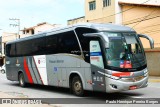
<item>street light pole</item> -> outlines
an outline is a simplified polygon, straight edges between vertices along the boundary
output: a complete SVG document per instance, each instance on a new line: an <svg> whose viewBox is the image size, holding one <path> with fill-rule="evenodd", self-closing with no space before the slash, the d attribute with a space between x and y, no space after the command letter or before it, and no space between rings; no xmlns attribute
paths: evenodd
<svg viewBox="0 0 160 107"><path fill-rule="evenodd" d="M18 34L18 40L20 38L20 34L19 36L20 30L20 19L14 18L12 18L8 19L16 22L16 24L11 24L9 25L14 27L18 26L18 31L17 36ZM17 40L17 37L16 38Z"/></svg>

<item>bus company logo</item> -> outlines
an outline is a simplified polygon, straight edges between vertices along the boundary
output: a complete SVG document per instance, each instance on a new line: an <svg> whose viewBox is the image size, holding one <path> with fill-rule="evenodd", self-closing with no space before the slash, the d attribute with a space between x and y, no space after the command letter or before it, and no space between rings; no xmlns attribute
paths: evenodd
<svg viewBox="0 0 160 107"><path fill-rule="evenodd" d="M38 64L40 64L45 63L45 59L43 58L38 58L37 61L38 59Z"/></svg>

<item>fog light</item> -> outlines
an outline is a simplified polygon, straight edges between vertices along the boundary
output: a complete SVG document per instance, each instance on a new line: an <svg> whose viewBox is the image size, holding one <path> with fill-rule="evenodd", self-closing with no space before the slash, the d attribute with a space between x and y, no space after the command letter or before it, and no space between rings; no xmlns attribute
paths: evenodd
<svg viewBox="0 0 160 107"><path fill-rule="evenodd" d="M115 89L117 89L117 86L113 84L110 84L111 87Z"/></svg>

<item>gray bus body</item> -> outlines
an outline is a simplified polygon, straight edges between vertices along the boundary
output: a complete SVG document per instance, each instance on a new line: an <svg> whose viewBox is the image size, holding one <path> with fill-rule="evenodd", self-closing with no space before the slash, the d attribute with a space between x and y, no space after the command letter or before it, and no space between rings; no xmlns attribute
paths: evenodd
<svg viewBox="0 0 160 107"><path fill-rule="evenodd" d="M49 31L41 33L25 38L20 39L6 44L6 75L8 80L15 81L20 81L21 86L23 82L27 83L54 86L70 88L74 90L76 95L81 95L83 94L82 90L98 91L105 92L109 93L135 89L142 88L147 86L148 78L148 74L146 60L144 52L143 47L139 38L138 34L132 29L128 27L118 25L108 24L95 24L90 23L86 24L69 26L64 28L59 28ZM122 55L126 54L125 59L121 59L121 50L125 51ZM147 36L142 36L150 40L151 45L153 45L153 41ZM23 74L24 80L22 81L19 79L21 78L20 74Z"/></svg>

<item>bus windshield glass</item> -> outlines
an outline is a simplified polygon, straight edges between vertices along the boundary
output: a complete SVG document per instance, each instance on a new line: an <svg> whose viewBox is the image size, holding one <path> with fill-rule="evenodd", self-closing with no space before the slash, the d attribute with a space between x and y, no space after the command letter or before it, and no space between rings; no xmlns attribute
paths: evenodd
<svg viewBox="0 0 160 107"><path fill-rule="evenodd" d="M114 33L104 32L105 35L108 36L109 40L109 48L105 49L107 51L105 51L107 59L107 66L119 68L124 68L128 69L132 68L138 68L143 66L146 65L146 61L144 51L142 46L135 33Z"/></svg>

